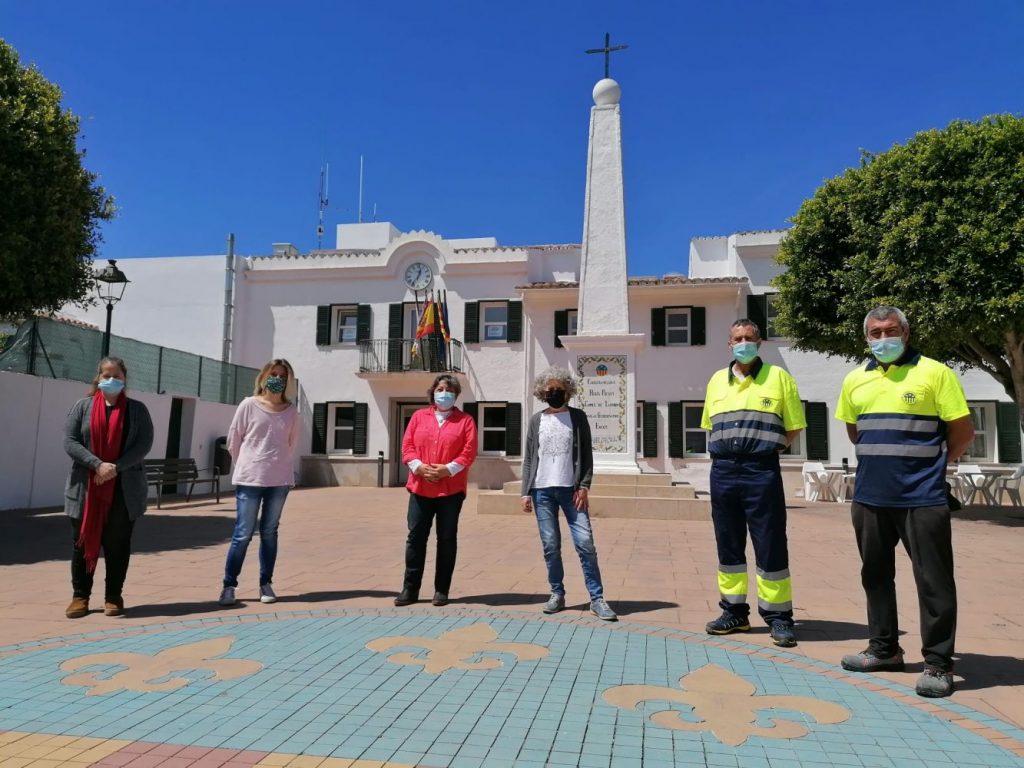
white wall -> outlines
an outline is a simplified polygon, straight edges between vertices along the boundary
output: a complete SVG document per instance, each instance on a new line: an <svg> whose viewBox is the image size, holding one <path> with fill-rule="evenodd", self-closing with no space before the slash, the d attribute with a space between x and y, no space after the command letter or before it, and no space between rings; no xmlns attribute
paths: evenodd
<svg viewBox="0 0 1024 768"><path fill-rule="evenodd" d="M111 328L112 334L219 359L222 353L222 343L225 255L211 255L164 258L139 258L119 260L117 265L131 281L126 287L122 300L113 307ZM106 307L100 304L85 309L67 304L59 310L62 314L91 322L102 330L106 322ZM233 358L233 362L249 365L254 363ZM236 258L236 265L243 261Z"/></svg>
<svg viewBox="0 0 1024 768"><path fill-rule="evenodd" d="M63 506L64 487L71 463L63 448L63 436L67 413L75 402L87 395L88 385L81 382L53 379L0 371L0 423L4 424L8 439L0 442L0 468L4 481L0 486L0 509ZM211 464L213 438L226 433L234 412L234 406L197 401L186 457L194 457L201 468ZM172 396L130 391L130 396L147 405L154 425L154 443L149 457L161 457L165 455Z"/></svg>

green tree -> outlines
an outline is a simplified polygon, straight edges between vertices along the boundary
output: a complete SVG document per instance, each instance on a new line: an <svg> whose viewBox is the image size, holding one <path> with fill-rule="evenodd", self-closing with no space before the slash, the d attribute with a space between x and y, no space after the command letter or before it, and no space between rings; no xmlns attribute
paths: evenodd
<svg viewBox="0 0 1024 768"><path fill-rule="evenodd" d="M860 165L828 181L801 205L777 258L787 270L777 278L780 331L793 339L797 348L850 358L863 358L868 354L861 327L866 311L882 303L901 307L911 322L912 343L927 355L954 365L979 368L994 377L1018 405L1024 404L1024 118L1001 114L977 122L955 121L943 130L925 131L881 154L863 153Z"/></svg>
<svg viewBox="0 0 1024 768"><path fill-rule="evenodd" d="M79 118L60 105L62 94L57 86L48 82L34 66L23 66L14 48L0 38L0 317L15 319L39 310L52 311L67 303L85 300L92 286L92 261L101 238L99 224L113 216L113 201L83 164L85 152L78 149Z"/></svg>

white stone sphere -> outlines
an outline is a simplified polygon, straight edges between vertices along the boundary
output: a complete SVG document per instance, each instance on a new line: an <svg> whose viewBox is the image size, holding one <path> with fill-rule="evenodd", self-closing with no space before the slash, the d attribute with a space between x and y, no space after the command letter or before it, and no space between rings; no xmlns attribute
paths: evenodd
<svg viewBox="0 0 1024 768"><path fill-rule="evenodd" d="M618 83L614 79L606 78L601 80L594 86L593 93L593 99L596 106L608 106L618 104L621 96L621 89Z"/></svg>

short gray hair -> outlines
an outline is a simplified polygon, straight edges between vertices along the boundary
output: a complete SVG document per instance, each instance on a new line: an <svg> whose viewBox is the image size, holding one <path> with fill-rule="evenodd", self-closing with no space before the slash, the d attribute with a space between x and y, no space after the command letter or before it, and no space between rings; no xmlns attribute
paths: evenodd
<svg viewBox="0 0 1024 768"><path fill-rule="evenodd" d="M904 332L909 332L910 328L909 323L904 313L897 307L886 305L881 305L869 311L864 318L863 327L864 336L867 337L867 328L869 320L883 321L895 316Z"/></svg>
<svg viewBox="0 0 1024 768"><path fill-rule="evenodd" d="M553 381L557 381L565 387L567 394L567 401L571 399L575 396L578 390L578 383L572 372L567 369L560 366L550 366L534 379L533 394L538 400L544 401L548 382Z"/></svg>
<svg viewBox="0 0 1024 768"><path fill-rule="evenodd" d="M758 339L762 339L761 330L756 322L748 318L744 317L745 318L740 318L733 322L730 327L730 337L733 329L743 327L749 327L753 329L757 335Z"/></svg>

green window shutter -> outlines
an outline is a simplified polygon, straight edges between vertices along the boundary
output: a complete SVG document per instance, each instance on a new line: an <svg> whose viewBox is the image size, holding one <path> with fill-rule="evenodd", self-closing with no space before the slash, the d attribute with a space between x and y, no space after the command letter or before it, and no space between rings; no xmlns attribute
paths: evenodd
<svg viewBox="0 0 1024 768"><path fill-rule="evenodd" d="M1000 463L1022 463L1020 410L1016 403L1010 403L998 402L997 407L997 429L998 459Z"/></svg>
<svg viewBox="0 0 1024 768"><path fill-rule="evenodd" d="M658 445L657 424L657 404L653 402L644 401L642 408L642 428L643 438L642 455L646 458L656 457Z"/></svg>
<svg viewBox="0 0 1024 768"><path fill-rule="evenodd" d="M568 335L569 324L568 323L568 316L569 310L557 310L554 314L554 345L557 349L563 347L561 342L559 336L564 335Z"/></svg>
<svg viewBox="0 0 1024 768"><path fill-rule="evenodd" d="M652 346L666 346L666 316L664 307L656 307L651 309L651 342Z"/></svg>
<svg viewBox="0 0 1024 768"><path fill-rule="evenodd" d="M466 302L464 306L464 343L479 343L479 302Z"/></svg>
<svg viewBox="0 0 1024 768"><path fill-rule="evenodd" d="M316 344L319 346L331 345L331 315L332 313L330 305L322 305L317 307L316 326Z"/></svg>
<svg viewBox="0 0 1024 768"><path fill-rule="evenodd" d="M755 322L760 330L763 339L768 339L767 324L767 297L764 295L747 295L747 318Z"/></svg>
<svg viewBox="0 0 1024 768"><path fill-rule="evenodd" d="M828 424L827 403L815 402L807 402L805 406L805 413L807 422L806 435L806 455L808 460L827 461L829 457Z"/></svg>
<svg viewBox="0 0 1024 768"><path fill-rule="evenodd" d="M474 422L478 422L478 403L474 402L468 403L463 403L462 410L474 420Z"/></svg>
<svg viewBox="0 0 1024 768"><path fill-rule="evenodd" d="M523 307L521 301L507 301L507 341L511 343L521 342L523 329Z"/></svg>
<svg viewBox="0 0 1024 768"><path fill-rule="evenodd" d="M328 406L326 403L316 403L313 407L312 432L312 437L311 454L326 454L326 433Z"/></svg>
<svg viewBox="0 0 1024 768"><path fill-rule="evenodd" d="M521 455L522 420L522 407L520 403L514 403L510 402L506 404L506 425L505 448L506 456L517 456Z"/></svg>
<svg viewBox="0 0 1024 768"><path fill-rule="evenodd" d="M403 303L391 303L389 307L387 369L390 373L402 371L404 360L402 339L403 333Z"/></svg>
<svg viewBox="0 0 1024 768"><path fill-rule="evenodd" d="M679 401L668 403L669 456L671 458L685 458L685 446L683 422L684 414L683 402Z"/></svg>
<svg viewBox="0 0 1024 768"><path fill-rule="evenodd" d="M368 405L365 403L354 403L354 437L353 454L360 455L365 455L367 451L368 411Z"/></svg>
<svg viewBox="0 0 1024 768"><path fill-rule="evenodd" d="M691 345L700 345L702 346L706 344L706 312L705 307L700 307L696 306L691 308Z"/></svg>
<svg viewBox="0 0 1024 768"><path fill-rule="evenodd" d="M361 304L357 306L357 328L356 341L361 342L370 340L371 336L372 316L372 309L370 305L366 304Z"/></svg>

